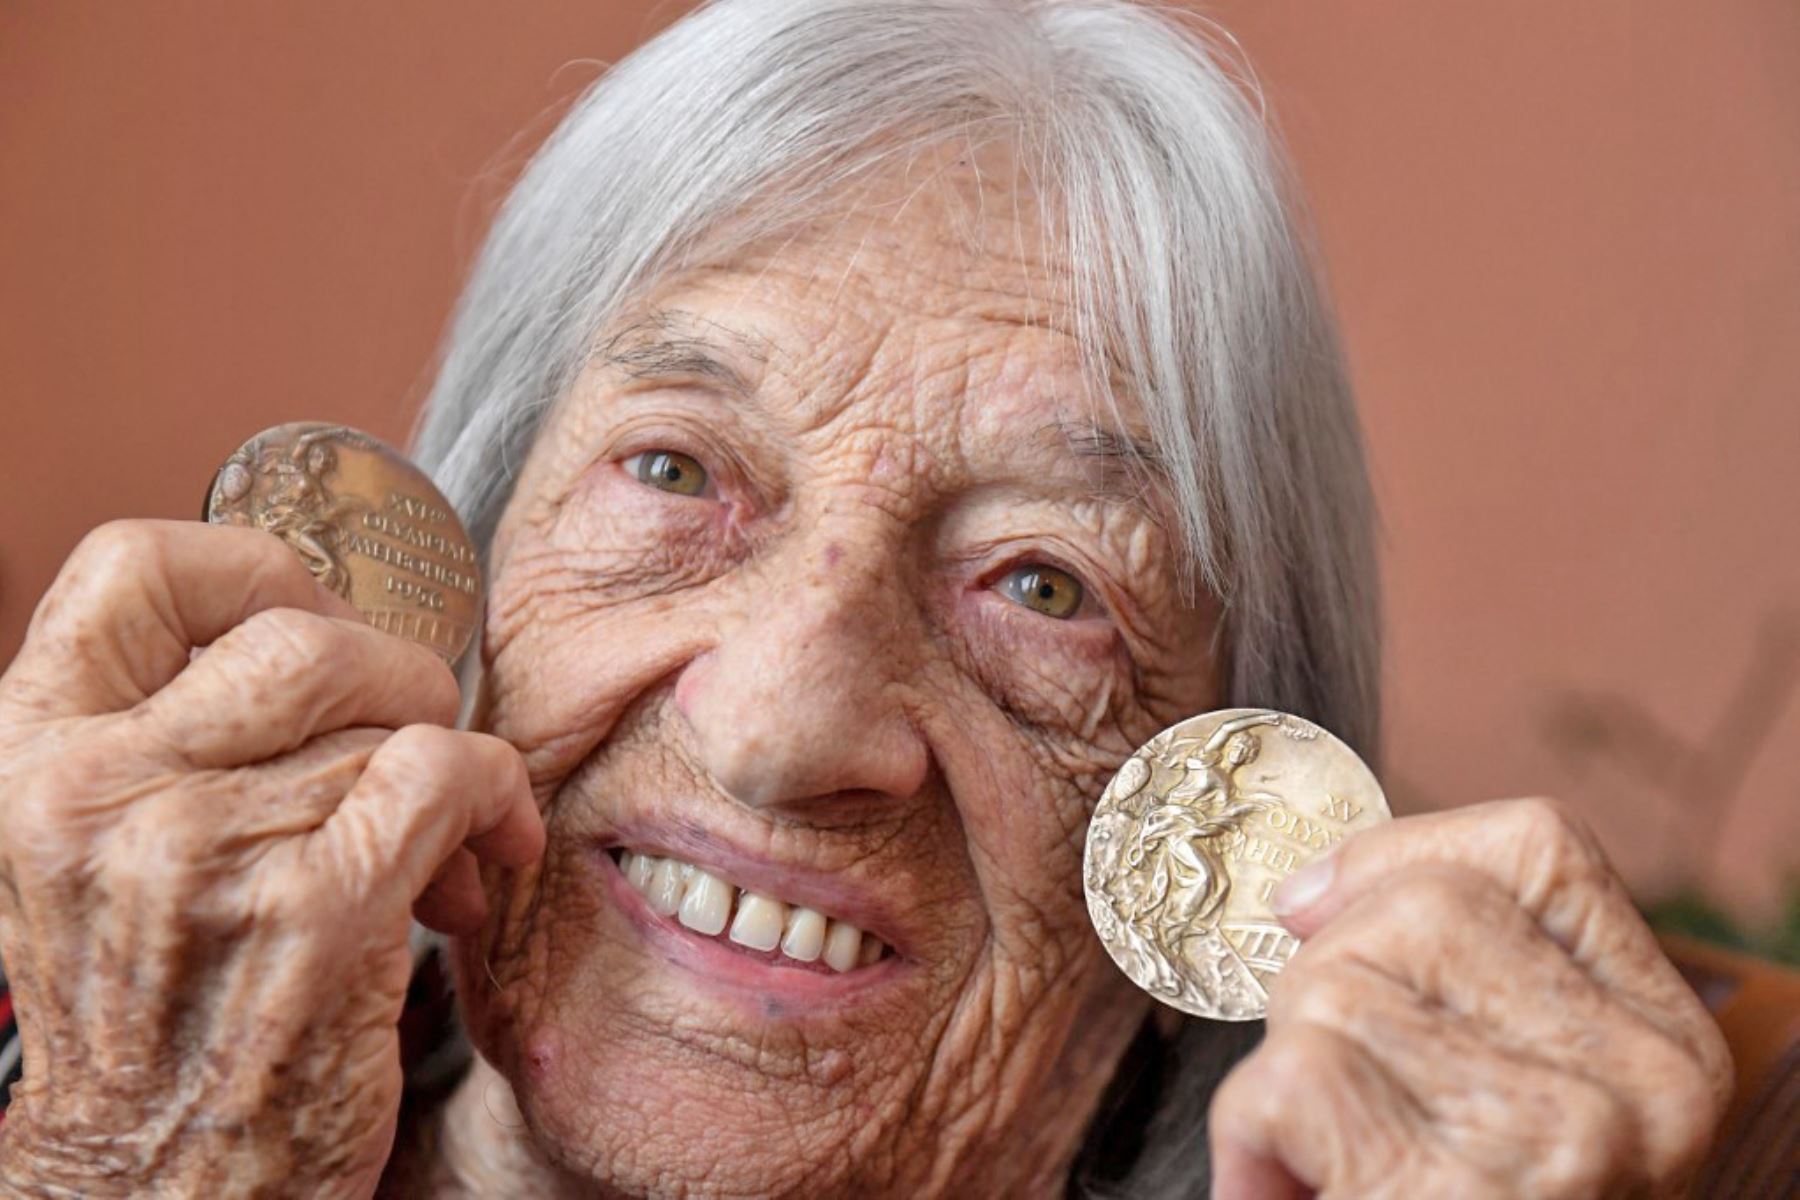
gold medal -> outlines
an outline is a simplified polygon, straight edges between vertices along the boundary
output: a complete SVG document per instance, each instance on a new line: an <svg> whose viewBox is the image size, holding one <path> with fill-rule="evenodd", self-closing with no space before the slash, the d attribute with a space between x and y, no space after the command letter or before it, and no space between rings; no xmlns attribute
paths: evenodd
<svg viewBox="0 0 1800 1200"><path fill-rule="evenodd" d="M1227 709L1191 717L1157 735L1126 761L1104 791L1088 828L1083 880L1091 921L1114 961L1140 987L1162 1002L1193 1015L1222 1020L1258 1020L1266 1013L1268 984L1300 944L1275 917L1270 901L1279 882L1354 832L1391 818L1381 787L1365 764L1340 740L1307 720L1271 710Z"/></svg>
<svg viewBox="0 0 1800 1200"><path fill-rule="evenodd" d="M206 521L262 529L279 537L293 547L320 583L346 599L377 628L422 644L453 663L467 646L480 613L483 590L475 548L451 506L426 476L405 457L372 436L337 424L295 423L267 430L243 445L221 466L206 497Z"/></svg>

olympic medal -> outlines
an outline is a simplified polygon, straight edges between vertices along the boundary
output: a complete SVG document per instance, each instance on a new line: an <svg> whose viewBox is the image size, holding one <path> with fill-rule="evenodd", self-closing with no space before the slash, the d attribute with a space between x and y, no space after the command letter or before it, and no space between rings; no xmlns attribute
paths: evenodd
<svg viewBox="0 0 1800 1200"><path fill-rule="evenodd" d="M267 430L244 444L221 466L206 497L205 520L266 530L291 546L321 584L348 600L375 627L422 644L453 663L468 645L480 613L483 591L476 550L452 507L426 476L405 457L376 438L340 425L298 422Z"/></svg>
<svg viewBox="0 0 1800 1200"><path fill-rule="evenodd" d="M1343 742L1310 721L1272 710L1228 709L1191 717L1155 736L1126 761L1106 788L1088 827L1083 880L1091 922L1111 956L1132 981L1160 1001L1195 1016L1232 1021L1261 1019L1267 1010L1267 986L1300 944L1272 912L1271 899L1278 883L1353 833L1391 818L1386 800L1372 772Z"/></svg>

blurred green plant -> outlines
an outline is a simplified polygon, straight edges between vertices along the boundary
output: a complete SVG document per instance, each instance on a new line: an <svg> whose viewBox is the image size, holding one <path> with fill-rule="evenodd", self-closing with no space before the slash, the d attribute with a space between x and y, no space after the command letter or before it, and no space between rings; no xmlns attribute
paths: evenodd
<svg viewBox="0 0 1800 1200"><path fill-rule="evenodd" d="M1800 968L1800 883L1791 887L1783 915L1767 926L1759 928L1748 927L1728 914L1700 893L1693 891L1680 892L1643 907L1647 920L1657 931L1688 936Z"/></svg>

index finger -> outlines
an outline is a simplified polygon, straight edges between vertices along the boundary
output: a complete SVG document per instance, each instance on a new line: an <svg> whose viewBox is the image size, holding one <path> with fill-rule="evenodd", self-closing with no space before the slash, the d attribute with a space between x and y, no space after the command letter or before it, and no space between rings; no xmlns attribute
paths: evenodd
<svg viewBox="0 0 1800 1200"><path fill-rule="evenodd" d="M163 687L188 664L192 649L209 644L256 612L272 608L295 608L325 616L363 620L350 604L318 583L295 552L273 535L260 530L183 521L131 520L108 523L89 533L70 556L34 614L23 645L6 675L6 693L27 697L35 713L47 716L87 715L129 709Z"/></svg>
<svg viewBox="0 0 1800 1200"><path fill-rule="evenodd" d="M323 829L343 849L346 860L371 864L369 883L391 889L390 897L403 912L428 888L437 872L460 847L467 847L477 858L514 868L533 862L543 851L546 834L523 760L514 746L490 734L451 731L433 725L413 725L396 732L374 753L358 781Z"/></svg>

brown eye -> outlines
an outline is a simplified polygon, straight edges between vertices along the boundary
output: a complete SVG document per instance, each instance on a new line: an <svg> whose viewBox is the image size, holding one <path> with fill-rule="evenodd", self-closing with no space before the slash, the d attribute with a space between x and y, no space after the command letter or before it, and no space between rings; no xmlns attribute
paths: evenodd
<svg viewBox="0 0 1800 1200"><path fill-rule="evenodd" d="M660 490L686 496L701 496L707 491L709 480L706 471L694 458L678 452L659 450L642 453L625 460L622 466L637 481Z"/></svg>
<svg viewBox="0 0 1800 1200"><path fill-rule="evenodd" d="M1057 568L1041 564L1032 564L1014 569L998 582L998 589L1010 599L1032 610L1056 619L1069 619L1080 609L1084 594L1083 586L1074 576Z"/></svg>

